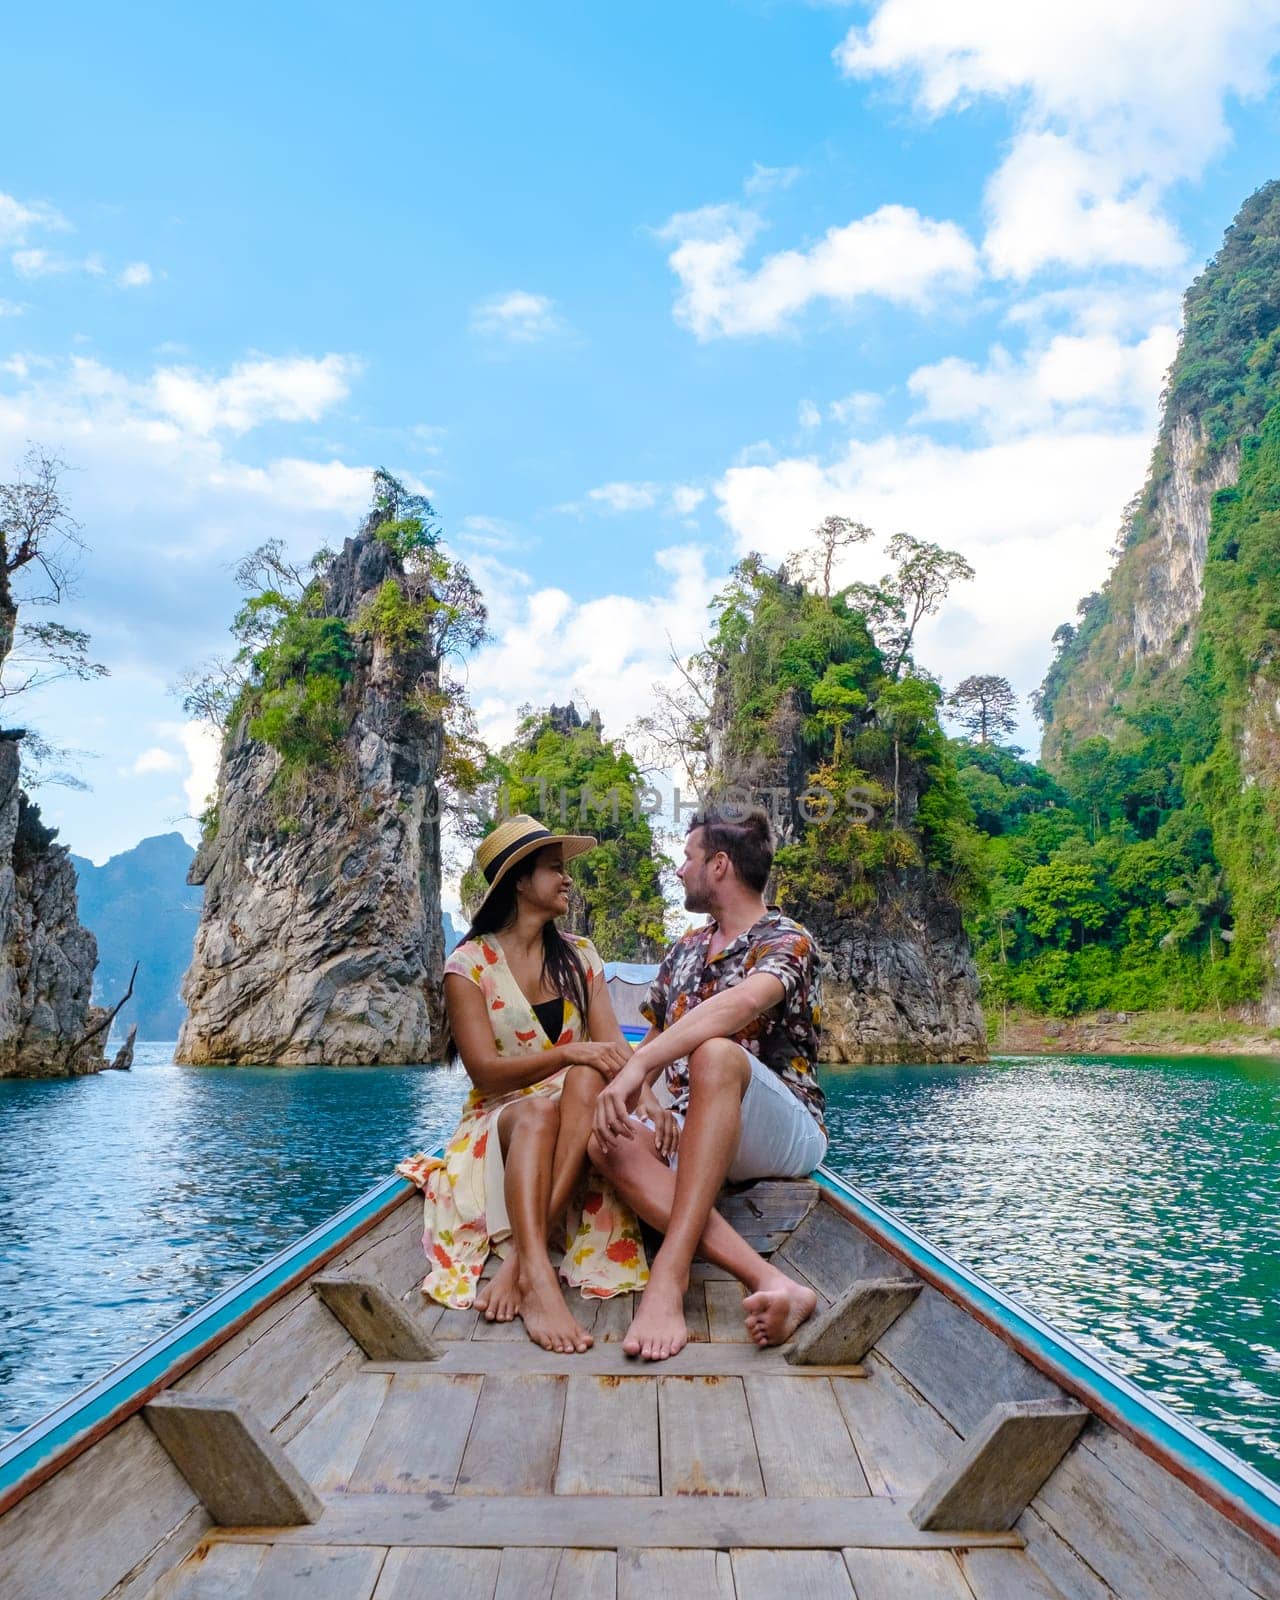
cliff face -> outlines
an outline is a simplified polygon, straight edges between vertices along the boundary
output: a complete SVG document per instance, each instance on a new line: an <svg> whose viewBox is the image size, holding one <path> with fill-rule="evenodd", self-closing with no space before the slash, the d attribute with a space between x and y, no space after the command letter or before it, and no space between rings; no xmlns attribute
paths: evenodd
<svg viewBox="0 0 1280 1600"><path fill-rule="evenodd" d="M107 1030L94 1031L107 1012L89 1004L98 950L93 935L78 921L75 870L66 847L54 843L54 832L43 825L19 785L19 740L0 736L0 1076L63 1076L97 1072L107 1064L102 1053Z"/></svg>
<svg viewBox="0 0 1280 1600"><path fill-rule="evenodd" d="M1124 757L1160 746L1160 786L1212 835L1214 862L1226 896L1218 909L1230 947L1221 965L1234 974L1229 998L1260 1024L1280 1023L1280 634L1280 184L1273 181L1246 201L1217 254L1186 294L1182 340L1167 383L1165 406L1147 485L1129 514L1122 551L1102 592L1081 604L1081 626L1059 630L1061 649L1041 689L1045 761L1060 768L1083 738L1104 734Z"/></svg>
<svg viewBox="0 0 1280 1600"><path fill-rule="evenodd" d="M1280 182L1270 183L1249 198L1227 233L1221 250L1186 292L1182 340L1169 376L1148 481L1126 515L1117 561L1101 593L1081 602L1082 623L1058 630L1062 649L1042 686L1043 760L1055 768L1071 743L1098 734L1113 736L1125 713L1150 696L1191 657L1201 610L1214 495L1236 483L1240 469L1240 441L1256 431L1277 395L1280 315Z"/></svg>
<svg viewBox="0 0 1280 1600"><path fill-rule="evenodd" d="M959 908L931 885L923 873L901 878L892 894L858 917L842 916L821 907L798 903L792 913L814 932L824 959L824 1010L820 1058L829 1062L960 1062L987 1060L986 1028L978 997L978 977Z"/></svg>
<svg viewBox="0 0 1280 1600"><path fill-rule="evenodd" d="M877 875L873 894L858 911L841 910L829 897L784 890L777 896L785 912L807 926L819 948L823 976L823 1013L819 1059L830 1063L958 1062L987 1060L986 1028L979 999L979 980L958 904L928 869L906 867ZM727 729L735 718L727 682L721 679L711 733L718 782L749 792L770 810L783 848L808 827L822 835L823 823L806 821L800 798L810 786L813 761L806 749L803 709L795 693L781 697L771 717L771 754L752 758L734 757ZM909 762L900 769L898 805L902 823L910 829L919 803L919 774Z"/></svg>
<svg viewBox="0 0 1280 1600"><path fill-rule="evenodd" d="M1146 537L1126 547L1097 604L1105 618L1085 649L1080 649L1052 699L1041 752L1047 764L1056 764L1069 742L1096 734L1114 735L1121 710L1189 657L1202 599L1213 495L1237 481L1240 451L1235 441L1211 455L1200 418L1189 413L1167 419L1159 452L1160 476L1147 486L1147 510L1142 520Z"/></svg>
<svg viewBox="0 0 1280 1600"><path fill-rule="evenodd" d="M442 723L412 705L414 687L433 679L439 664L422 649L396 648L355 630L356 655L342 701L349 720L336 763L316 768L281 817L281 755L249 735L247 714L228 732L218 780L216 834L198 850L189 879L206 890L194 956L182 990L189 1012L180 1035L177 1058L186 1062L359 1064L424 1062L433 1059L439 1036L443 940L439 907L441 864L436 782L442 751ZM398 558L373 535L371 524L335 557L324 580L324 615L350 623L389 580L405 581Z"/></svg>

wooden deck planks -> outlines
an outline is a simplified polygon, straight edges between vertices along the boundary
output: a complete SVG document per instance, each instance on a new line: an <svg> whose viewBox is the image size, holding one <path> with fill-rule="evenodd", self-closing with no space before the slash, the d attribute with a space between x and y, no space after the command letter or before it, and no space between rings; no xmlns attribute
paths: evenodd
<svg viewBox="0 0 1280 1600"><path fill-rule="evenodd" d="M937 1551L914 1551L846 1548L843 1552L844 1564L858 1600L972 1600L971 1592L954 1557L950 1553Z"/></svg>
<svg viewBox="0 0 1280 1600"><path fill-rule="evenodd" d="M158 1583L152 1593L151 1600L243 1600L252 1593L257 1574L270 1551L270 1547L227 1543L200 1546L178 1567Z"/></svg>
<svg viewBox="0 0 1280 1600"><path fill-rule="evenodd" d="M797 1375L797 1369L787 1362L780 1348L761 1349L750 1343L691 1342L677 1355L661 1363L647 1363L627 1356L617 1342L599 1341L584 1353L564 1355L544 1351L527 1342L469 1340L446 1344L442 1357L431 1363L369 1363L361 1369L364 1373L460 1373L521 1376L635 1375L648 1374L700 1376ZM803 1368L805 1376L832 1375L860 1379L867 1370L860 1366L849 1368Z"/></svg>
<svg viewBox="0 0 1280 1600"><path fill-rule="evenodd" d="M371 1600L387 1555L386 1549L374 1547L334 1547L317 1546L274 1546L268 1549L250 1590L240 1592L249 1600Z"/></svg>
<svg viewBox="0 0 1280 1600"><path fill-rule="evenodd" d="M286 1446L286 1453L314 1489L323 1494L346 1487L382 1408L392 1380L386 1373L365 1374L357 1372L349 1380Z"/></svg>
<svg viewBox="0 0 1280 1600"><path fill-rule="evenodd" d="M476 1496L544 1495L552 1493L568 1383L567 1378L519 1375L485 1378L456 1483L458 1495Z"/></svg>
<svg viewBox="0 0 1280 1600"><path fill-rule="evenodd" d="M662 1492L664 1496L693 1495L764 1496L764 1489L742 1378L675 1376L658 1379Z"/></svg>
<svg viewBox="0 0 1280 1600"><path fill-rule="evenodd" d="M436 1548L391 1549L387 1556L372 1600L423 1600L437 1596L449 1600L493 1600L502 1554L498 1549L458 1549Z"/></svg>
<svg viewBox="0 0 1280 1600"><path fill-rule="evenodd" d="M617 1558L613 1551L566 1549L560 1553L551 1600L616 1600L617 1584Z"/></svg>
<svg viewBox="0 0 1280 1600"><path fill-rule="evenodd" d="M623 1496L347 1494L329 1497L324 1511L323 1538L329 1545L446 1546L451 1548L564 1547L616 1550L623 1548L695 1549L836 1549L847 1547L930 1549L1021 1546L1017 1534L937 1533L916 1529L908 1517L909 1501L886 1497L776 1499L702 1493L655 1496ZM315 1543L316 1529L237 1530L232 1537L244 1543Z"/></svg>
<svg viewBox="0 0 1280 1600"><path fill-rule="evenodd" d="M854 1381L840 1376L832 1379L832 1388L849 1429L872 1495L913 1495L922 1492L961 1444L958 1435L934 1412L923 1404L896 1372L873 1352L867 1359L868 1380Z"/></svg>
<svg viewBox="0 0 1280 1600"><path fill-rule="evenodd" d="M660 1492L658 1384L650 1377L582 1376L569 1378L554 1488L558 1495L656 1495Z"/></svg>
<svg viewBox="0 0 1280 1600"><path fill-rule="evenodd" d="M735 1279L707 1281L704 1286L709 1339L713 1343L750 1343L742 1305L744 1294L743 1288Z"/></svg>
<svg viewBox="0 0 1280 1600"><path fill-rule="evenodd" d="M959 1552L959 1563L974 1600L1063 1600L1062 1594L1024 1553L1010 1550L973 1550Z"/></svg>
<svg viewBox="0 0 1280 1600"><path fill-rule="evenodd" d="M767 1495L788 1497L803 1496L844 1497L869 1494L867 1479L828 1379L805 1377L748 1377L744 1383L753 1432Z"/></svg>
<svg viewBox="0 0 1280 1600"><path fill-rule="evenodd" d="M732 1552L732 1567L738 1600L777 1600L784 1595L787 1600L854 1600L854 1588L838 1551L775 1551L738 1549Z"/></svg>
<svg viewBox="0 0 1280 1600"><path fill-rule="evenodd" d="M401 1374L394 1377L349 1478L351 1492L402 1493L452 1492L458 1479L460 1465L483 1382L475 1376Z"/></svg>
<svg viewBox="0 0 1280 1600"><path fill-rule="evenodd" d="M845 1219L832 1205L820 1200L797 1227L789 1240L779 1249L777 1264L785 1271L792 1265L829 1300L837 1299L855 1280L904 1276L905 1270L898 1261Z"/></svg>
<svg viewBox="0 0 1280 1600"><path fill-rule="evenodd" d="M696 1596L700 1600L737 1600L728 1551L677 1549L623 1549L617 1552L617 1600L664 1600L671 1596Z"/></svg>

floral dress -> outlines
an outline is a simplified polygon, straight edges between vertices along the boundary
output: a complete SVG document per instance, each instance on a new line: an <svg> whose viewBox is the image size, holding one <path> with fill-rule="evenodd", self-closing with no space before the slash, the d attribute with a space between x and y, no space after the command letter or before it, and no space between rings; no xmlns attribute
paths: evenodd
<svg viewBox="0 0 1280 1600"><path fill-rule="evenodd" d="M431 1266L422 1286L423 1293L452 1308L471 1307L491 1247L503 1255L511 1234L505 1200L503 1160L496 1122L503 1109L526 1096L560 1097L567 1066L536 1083L502 1094L486 1095L474 1087L465 1104L459 1125L441 1157L414 1155L395 1168L424 1194L424 1249ZM566 1246L560 1275L587 1297L606 1298L643 1287L649 1277L637 1221L607 1183L589 1168L566 1215ZM476 984L486 1002L498 1054L514 1058L587 1038L586 1020L571 999L564 1002L564 1028L556 1040L549 1039L512 974L497 939L483 935L456 948L443 969ZM603 981L603 964L591 941L566 934L588 969L588 982Z"/></svg>

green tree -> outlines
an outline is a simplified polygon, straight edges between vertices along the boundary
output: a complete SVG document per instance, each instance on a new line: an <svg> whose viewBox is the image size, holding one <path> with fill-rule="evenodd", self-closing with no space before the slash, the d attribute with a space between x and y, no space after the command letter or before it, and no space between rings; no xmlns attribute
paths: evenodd
<svg viewBox="0 0 1280 1600"><path fill-rule="evenodd" d="M984 746L997 741L1000 735L1012 734L1017 724L1015 710L1018 701L1009 681L1001 676L992 674L975 674L967 677L959 683L946 702L955 714L956 719L968 734Z"/></svg>
<svg viewBox="0 0 1280 1600"><path fill-rule="evenodd" d="M570 920L577 929L592 939L606 960L655 960L665 946L667 909L662 884L662 870L669 864L658 849L648 814L638 802L644 784L634 760L624 746L604 737L597 717L582 719L574 706L527 714L512 743L501 752L491 768L507 813L524 811L539 816L555 831L585 831L599 838L598 846L574 862L575 895ZM496 815L485 820L484 831L496 823Z"/></svg>

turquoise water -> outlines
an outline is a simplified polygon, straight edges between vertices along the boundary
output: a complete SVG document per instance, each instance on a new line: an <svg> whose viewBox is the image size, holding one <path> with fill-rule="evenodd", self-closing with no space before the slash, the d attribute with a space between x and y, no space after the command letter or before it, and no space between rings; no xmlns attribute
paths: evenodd
<svg viewBox="0 0 1280 1600"><path fill-rule="evenodd" d="M1272 1476L1280 1478L1280 1062L1025 1058L975 1068L907 1067L826 1071L832 1141L828 1163L964 1261L1083 1341ZM458 1069L193 1069L173 1066L169 1046L141 1045L133 1073L46 1082L0 1081L0 1427L24 1426L389 1172L400 1153L430 1145L451 1127L466 1084Z"/></svg>

